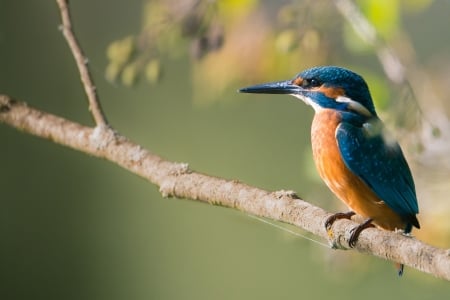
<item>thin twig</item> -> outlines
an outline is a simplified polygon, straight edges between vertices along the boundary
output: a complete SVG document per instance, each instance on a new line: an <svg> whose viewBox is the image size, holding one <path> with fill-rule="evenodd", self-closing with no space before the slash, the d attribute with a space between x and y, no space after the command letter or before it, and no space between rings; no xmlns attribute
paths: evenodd
<svg viewBox="0 0 450 300"><path fill-rule="evenodd" d="M161 194L166 197L172 196L206 202L236 209L257 216L264 217L292 224L325 239L329 239L323 223L331 215L322 209L300 199L291 192L270 192L238 182L210 176L192 171L188 168L187 164L177 163L165 160L111 130L94 129L33 108L22 102L16 101L7 96L0 95L0 121L20 130L97 157L106 159L146 179L159 187ZM362 231L355 247L358 251L401 263L450 281L450 250L433 247L415 239L393 232L373 228ZM352 229L358 224L348 220L339 220L334 223L332 244L338 249L349 249L348 242Z"/></svg>
<svg viewBox="0 0 450 300"><path fill-rule="evenodd" d="M71 22L69 9L67 0L56 0L60 11L62 21L61 30L75 59L88 100L89 104L89 109L97 126L103 127L107 126L107 120L104 114L97 94L96 89L87 66L88 62L72 30L72 26Z"/></svg>

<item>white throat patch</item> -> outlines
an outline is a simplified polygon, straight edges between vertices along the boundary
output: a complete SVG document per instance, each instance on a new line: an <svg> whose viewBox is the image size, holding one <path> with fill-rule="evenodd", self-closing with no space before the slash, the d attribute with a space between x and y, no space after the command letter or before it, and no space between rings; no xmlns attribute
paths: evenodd
<svg viewBox="0 0 450 300"><path fill-rule="evenodd" d="M312 106L315 112L318 112L324 108L321 107L310 98L303 95L295 94L290 94L293 96L301 100L308 105Z"/></svg>

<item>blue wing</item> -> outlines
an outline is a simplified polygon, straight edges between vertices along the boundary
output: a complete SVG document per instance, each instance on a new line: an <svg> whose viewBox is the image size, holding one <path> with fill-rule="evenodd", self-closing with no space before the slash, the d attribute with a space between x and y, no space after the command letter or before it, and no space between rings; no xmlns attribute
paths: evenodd
<svg viewBox="0 0 450 300"><path fill-rule="evenodd" d="M414 182L410 170L400 147L397 142L393 141L386 142L386 140L382 133L384 127L378 119L373 122L365 123L362 127L353 125L346 122L341 123L336 130L336 137L339 149L345 164L352 172L358 176L374 191L376 195L386 203L390 208L410 222L413 226L420 227L415 216L418 212L418 206L417 202Z"/></svg>

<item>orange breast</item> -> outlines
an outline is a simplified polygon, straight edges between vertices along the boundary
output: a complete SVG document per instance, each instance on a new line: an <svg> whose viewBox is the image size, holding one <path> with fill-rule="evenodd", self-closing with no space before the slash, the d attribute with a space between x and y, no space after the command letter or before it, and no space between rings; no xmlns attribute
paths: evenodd
<svg viewBox="0 0 450 300"><path fill-rule="evenodd" d="M316 113L313 122L311 135L314 160L320 176L335 195L348 206L351 210L364 217L373 219L373 224L388 230L404 229L406 225L402 219L380 199L375 194L360 178L352 173L345 165L340 154L335 136L335 131L341 120L339 113L329 109L324 109Z"/></svg>

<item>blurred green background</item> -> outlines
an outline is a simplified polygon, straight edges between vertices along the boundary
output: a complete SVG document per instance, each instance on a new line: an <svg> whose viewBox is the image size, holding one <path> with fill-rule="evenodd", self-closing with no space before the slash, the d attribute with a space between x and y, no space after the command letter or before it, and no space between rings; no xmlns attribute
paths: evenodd
<svg viewBox="0 0 450 300"><path fill-rule="evenodd" d="M233 210L180 199L162 199L156 187L112 164L22 133L2 124L0 128L0 298L7 299L295 299L303 298L363 299L444 299L450 295L450 283L408 268L403 278L398 278L392 263L350 251L336 251L280 230ZM355 69L368 79L374 95L385 100L399 95L402 88L387 81L373 50L359 42L330 3L313 7L313 1L283 2L227 1L217 7L223 28L223 46L196 57L191 44L199 36L189 35L159 47L151 56L157 75L146 79L136 69L132 79L109 74L111 44L125 37L142 34L148 21L146 15L152 1L72 1L72 13L75 30L87 56L108 119L119 132L169 160L189 163L191 168L211 175L237 180L269 190L291 189L307 200L330 211L344 209L316 176L310 154L309 131L313 110L288 97L243 95L235 93L237 88L253 83L289 78L302 69L317 64L338 64ZM13 96L33 106L87 125L92 125L74 61L58 28L59 17L55 1L0 0L0 93ZM381 17L379 31L385 41L394 42L403 59L415 60L411 81L426 83L424 93L434 89L433 99L418 94L416 101L426 115L430 106L448 115L448 99L440 97L448 91L450 39L445 30L450 27L450 5L445 1L414 1L416 8L394 0L381 15L366 1L358 1L361 8L375 24ZM449 206L447 199L449 171L440 153L448 154L445 119L433 127L437 140L427 141L426 126L390 123L402 136L417 182L423 230L415 232L419 238L435 245L450 248ZM378 102L382 115L390 121L403 114L395 105ZM304 13L310 27L302 33L298 14L290 19L289 14L299 8L298 3L311 8ZM143 58L152 46L139 44L129 60ZM246 48L236 32L252 35L246 38L260 49ZM329 14L327 21L312 18L325 11ZM299 33L304 45L295 45ZM334 25L328 34L320 30ZM397 42L408 37L408 43ZM170 47L179 49L171 54Z"/></svg>

